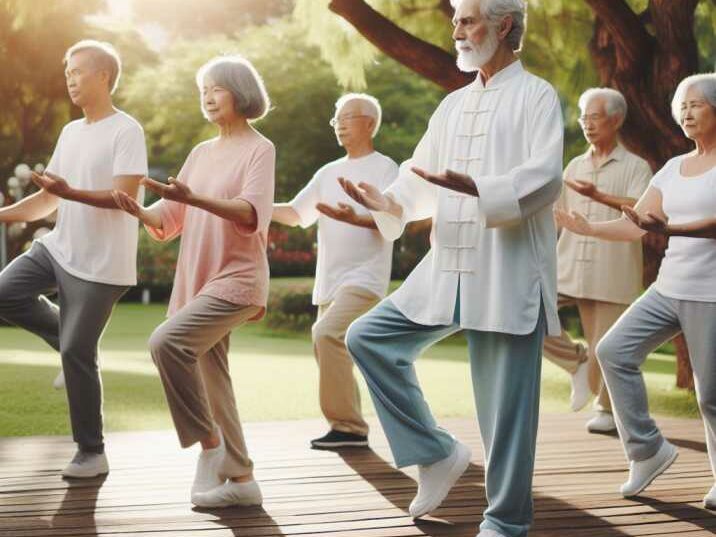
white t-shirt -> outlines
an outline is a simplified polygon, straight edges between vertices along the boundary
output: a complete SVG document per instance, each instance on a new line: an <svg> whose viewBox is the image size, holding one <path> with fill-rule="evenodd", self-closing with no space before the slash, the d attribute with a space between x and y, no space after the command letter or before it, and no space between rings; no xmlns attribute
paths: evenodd
<svg viewBox="0 0 716 537"><path fill-rule="evenodd" d="M337 179L343 177L355 183L364 182L372 184L383 191L397 178L398 166L391 158L376 152L353 160L345 157L324 165L290 203L301 219L301 226L305 228L318 221L318 255L313 296L313 303L319 305L331 302L339 288L345 286L356 286L371 291L381 298L386 295L389 284L392 258L392 242L385 240L377 230L360 227L337 221L319 213L315 207L320 202L336 207L339 202L351 205L358 214L365 215L369 212L354 201L344 192Z"/></svg>
<svg viewBox="0 0 716 537"><path fill-rule="evenodd" d="M671 236L655 284L656 290L665 296L676 299L706 302L716 302L716 240L711 239ZM661 190L663 210L672 225L716 217L716 167L699 176L685 177L681 174L681 164L685 154L669 160L652 180L650 185Z"/></svg>
<svg viewBox="0 0 716 537"><path fill-rule="evenodd" d="M138 233L137 220L121 210L103 209L72 201L60 199L57 220L54 230L37 240L45 246L61 267L69 273L83 280L106 284L128 286L136 284L136 264ZM147 175L147 155L143 129L136 120L121 111L94 123L88 123L83 119L70 122L62 130L47 170L63 178L74 188L84 190L110 190L114 188L113 180L116 175ZM139 202L143 200L143 189L140 187Z"/></svg>

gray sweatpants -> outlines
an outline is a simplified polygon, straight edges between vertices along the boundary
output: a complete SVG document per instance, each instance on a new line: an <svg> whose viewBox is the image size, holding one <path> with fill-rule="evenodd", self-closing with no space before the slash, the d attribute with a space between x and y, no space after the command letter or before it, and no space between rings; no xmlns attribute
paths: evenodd
<svg viewBox="0 0 716 537"><path fill-rule="evenodd" d="M73 437L80 450L100 453L104 450L102 430L102 386L97 359L98 342L110 318L114 306L129 287L103 284L86 281L73 276L60 267L46 248L36 241L29 251L17 258L0 273L0 317L43 338L49 345L60 352L64 371ZM50 302L43 295L58 292L59 309Z"/></svg>
<svg viewBox="0 0 716 537"><path fill-rule="evenodd" d="M663 438L653 419L649 415L646 389L640 367L650 352L683 331L689 353L694 374L697 399L704 423L708 450L713 473L716 477L716 303L681 300L665 297L652 286L621 317L598 344L596 351L613 404L613 409L619 433L629 460L640 461L653 456L661 446Z"/></svg>

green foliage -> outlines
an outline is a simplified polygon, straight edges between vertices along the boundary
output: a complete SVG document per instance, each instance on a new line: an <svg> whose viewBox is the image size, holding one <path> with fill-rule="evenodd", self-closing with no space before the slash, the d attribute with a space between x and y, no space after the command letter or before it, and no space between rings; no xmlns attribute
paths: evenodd
<svg viewBox="0 0 716 537"><path fill-rule="evenodd" d="M142 228L139 234L138 257L138 284L142 287L160 287L167 288L172 285L178 255L179 241L164 242L156 241Z"/></svg>

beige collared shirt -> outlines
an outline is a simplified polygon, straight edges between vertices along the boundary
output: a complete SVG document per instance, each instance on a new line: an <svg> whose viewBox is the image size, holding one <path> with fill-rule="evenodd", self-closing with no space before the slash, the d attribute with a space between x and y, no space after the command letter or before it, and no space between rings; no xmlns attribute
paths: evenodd
<svg viewBox="0 0 716 537"><path fill-rule="evenodd" d="M642 288L642 272L643 262L641 241L624 242L610 241L578 235L563 228L557 245L558 263L558 293L573 297L625 304L633 302L639 295ZM647 162L618 144L603 164L594 169L590 150L572 160L564 171L564 179L594 182L599 190L612 195L637 199L641 196L648 186L652 173ZM557 205L564 210L581 212L589 221L596 222L616 219L621 216L621 212L584 196L565 186Z"/></svg>

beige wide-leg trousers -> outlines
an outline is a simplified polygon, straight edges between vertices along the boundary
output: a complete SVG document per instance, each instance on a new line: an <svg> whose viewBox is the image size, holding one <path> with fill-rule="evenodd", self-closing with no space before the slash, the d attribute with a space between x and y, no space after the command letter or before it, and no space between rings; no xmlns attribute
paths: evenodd
<svg viewBox="0 0 716 537"><path fill-rule="evenodd" d="M589 369L589 382L592 392L597 395L594 406L597 411L611 412L611 404L608 392L602 378L601 371L594 351L598 342L628 307L628 305L587 299L579 299L559 294L558 301L558 308L573 305L577 306L584 335L587 342L586 353L583 346L571 339L568 333L563 329L560 336L545 337L544 346L544 356L551 361L571 374L575 373L579 365L586 361Z"/></svg>
<svg viewBox="0 0 716 537"><path fill-rule="evenodd" d="M207 437L218 427L223 434L227 455L220 470L221 475L228 477L240 477L251 473L254 465L248 456L236 405L228 364L229 339L231 330L245 323L260 311L260 306L240 306L217 298L200 295L187 304L157 328L150 337L149 344L152 357L158 368L176 430L182 447L188 447Z"/></svg>
<svg viewBox="0 0 716 537"><path fill-rule="evenodd" d="M330 426L334 430L362 435L368 435L368 425L362 417L360 394L353 370L353 363L346 349L344 340L348 326L356 319L375 306L381 299L372 292L357 286L339 288L332 302L319 306L317 319L312 328L312 334L315 355L319 368L319 397L321 409Z"/></svg>

